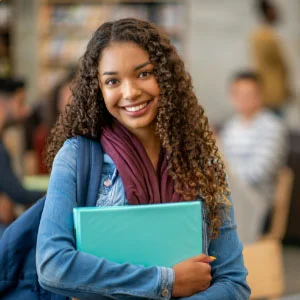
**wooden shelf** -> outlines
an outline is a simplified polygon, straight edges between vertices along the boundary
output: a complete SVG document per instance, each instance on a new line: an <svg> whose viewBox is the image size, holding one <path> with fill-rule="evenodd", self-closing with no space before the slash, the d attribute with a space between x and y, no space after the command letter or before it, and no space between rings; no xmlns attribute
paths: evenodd
<svg viewBox="0 0 300 300"><path fill-rule="evenodd" d="M72 65L76 65L83 53L81 46L86 44L100 24L106 20L121 18L127 15L134 16L148 20L157 24L170 38L179 50L183 47L184 26L185 0L42 0L39 19L40 24L39 29L39 76L44 79L43 82L48 82L46 87L44 83L40 88L51 89L51 85L54 80L58 78L57 74Z"/></svg>
<svg viewBox="0 0 300 300"><path fill-rule="evenodd" d="M176 0L44 0L44 2L50 5L54 5L75 4L73 5L82 4L100 4L98 5L105 4L157 4L172 3L176 4L181 3L184 1Z"/></svg>
<svg viewBox="0 0 300 300"><path fill-rule="evenodd" d="M77 64L77 63L79 59L74 59L74 61L68 61L64 60L57 58L59 59L53 59L42 62L41 65L43 68L56 69L66 68L72 65Z"/></svg>
<svg viewBox="0 0 300 300"><path fill-rule="evenodd" d="M76 35L76 39L80 39L84 37L91 36L93 33L95 29L90 29L82 28L82 26L67 26L53 25L55 26L51 26L50 30L42 32L40 35L42 38L51 39L55 36L59 35L60 36L66 35L65 36L65 40L71 39L69 40L74 39L75 34Z"/></svg>
<svg viewBox="0 0 300 300"><path fill-rule="evenodd" d="M92 37L92 35L96 29L86 29L81 27L83 26L64 26L54 25L53 27L52 25L50 30L46 32L46 31L41 33L40 36L43 40L52 39L56 36L64 36L65 34L65 39L68 40L75 40L73 39L79 40L84 39L88 36ZM173 28L175 29L164 28L163 25L158 24L163 30L163 31L167 33L169 37L178 38L182 35L182 30ZM73 33L75 32L76 34Z"/></svg>

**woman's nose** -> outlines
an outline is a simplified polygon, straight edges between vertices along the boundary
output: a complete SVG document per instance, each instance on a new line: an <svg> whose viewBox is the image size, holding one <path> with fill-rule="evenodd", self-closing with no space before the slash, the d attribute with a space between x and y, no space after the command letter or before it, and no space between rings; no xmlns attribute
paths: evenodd
<svg viewBox="0 0 300 300"><path fill-rule="evenodd" d="M136 100L140 95L141 97L142 92L140 88L132 81L128 81L130 80L123 82L122 91L124 99L127 100L131 101Z"/></svg>

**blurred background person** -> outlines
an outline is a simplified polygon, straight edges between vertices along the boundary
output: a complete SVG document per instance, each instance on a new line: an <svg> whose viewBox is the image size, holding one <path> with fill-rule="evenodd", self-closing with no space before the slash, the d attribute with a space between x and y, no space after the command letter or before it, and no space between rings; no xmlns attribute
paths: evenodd
<svg viewBox="0 0 300 300"><path fill-rule="evenodd" d="M71 91L70 86L74 76L74 69L70 69L69 73L61 80L56 84L50 94L48 101L40 108L41 120L40 124L36 127L31 136L33 149L34 153L35 153L37 170L36 171L37 174L48 174L47 168L44 162L44 151L48 135L57 120L59 116L64 110L66 106L71 100Z"/></svg>
<svg viewBox="0 0 300 300"><path fill-rule="evenodd" d="M278 174L285 161L287 146L287 132L285 126L277 116L268 110L264 108L262 98L262 87L261 80L258 74L247 70L239 72L234 75L229 88L231 103L235 111L235 115L225 123L219 134L219 141L222 153L227 164L233 197L235 204L235 210L240 238L245 243L250 243L258 240L262 233L267 216L271 209L274 196L274 191Z"/></svg>
<svg viewBox="0 0 300 300"><path fill-rule="evenodd" d="M34 103L29 114L24 122L24 128L23 151L24 149L23 158L23 172L28 176L37 175L39 172L39 168L38 164L37 155L35 151L33 143L34 143L33 138L34 134L38 128L44 120L45 109L46 101L41 100Z"/></svg>
<svg viewBox="0 0 300 300"><path fill-rule="evenodd" d="M3 142L2 137L5 130L9 127L23 121L28 114L28 110L25 104L25 83L20 80L9 78L0 78L0 175L0 224L1 232L14 218L14 203L26 204L32 204L39 198L42 196L42 192L38 191L29 191L25 189L12 168L10 156Z"/></svg>
<svg viewBox="0 0 300 300"><path fill-rule="evenodd" d="M250 49L255 68L259 73L261 77L263 86L263 101L265 105L277 113L282 115L282 109L283 105L288 99L290 95L290 89L289 74L287 65L283 50L282 49L282 43L278 36L274 27L280 19L279 11L274 3L270 0L257 0L257 10L262 19L262 23L259 27L255 29L250 38Z"/></svg>

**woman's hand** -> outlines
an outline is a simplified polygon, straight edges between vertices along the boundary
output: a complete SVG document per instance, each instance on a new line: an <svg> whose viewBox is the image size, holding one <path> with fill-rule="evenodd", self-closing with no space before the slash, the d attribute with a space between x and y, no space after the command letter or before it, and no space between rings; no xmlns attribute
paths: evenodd
<svg viewBox="0 0 300 300"><path fill-rule="evenodd" d="M210 257L203 254L194 257L186 260L177 264L173 268L175 275L175 279L172 296L175 297L187 297L192 295L200 291L206 290L210 285L212 279L211 274L211 266L208 264L214 260L214 259Z"/></svg>

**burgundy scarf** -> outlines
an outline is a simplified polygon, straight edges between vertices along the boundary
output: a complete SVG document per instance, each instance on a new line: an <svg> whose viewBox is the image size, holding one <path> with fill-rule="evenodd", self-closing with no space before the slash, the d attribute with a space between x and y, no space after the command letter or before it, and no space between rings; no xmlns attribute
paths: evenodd
<svg viewBox="0 0 300 300"><path fill-rule="evenodd" d="M176 202L183 201L183 197L174 191L174 184L172 178L168 175L166 155L161 153L158 165L157 172L155 170L142 144L137 138L118 122L114 122L113 128L106 127L103 129L101 139L101 144L104 150L113 160L121 177L129 203L133 205L140 204L151 204L167 202Z"/></svg>

